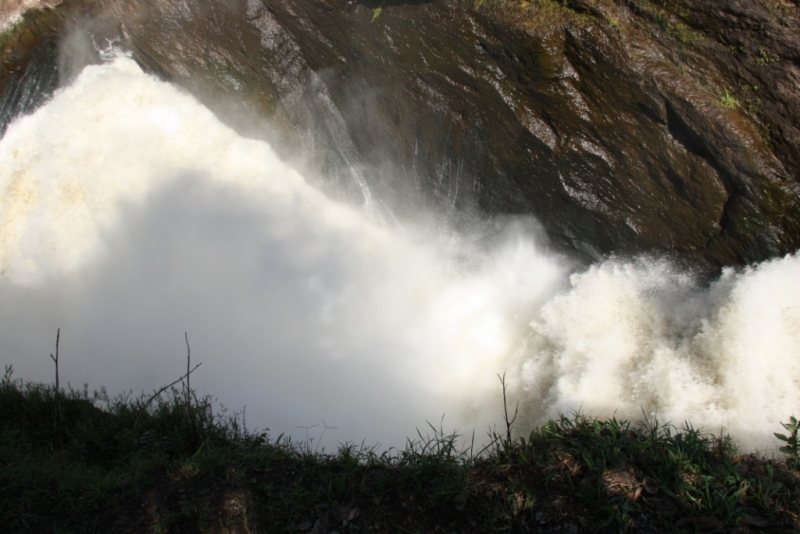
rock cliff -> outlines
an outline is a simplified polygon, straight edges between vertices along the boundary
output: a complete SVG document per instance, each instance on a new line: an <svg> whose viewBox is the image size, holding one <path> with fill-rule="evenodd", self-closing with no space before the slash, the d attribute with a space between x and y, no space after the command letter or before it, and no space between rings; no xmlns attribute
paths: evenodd
<svg viewBox="0 0 800 534"><path fill-rule="evenodd" d="M405 207L425 204L454 216L476 210L487 215L532 214L543 224L554 247L586 259L639 252L666 254L705 268L739 265L795 251L800 238L800 8L789 0L569 0L444 2L349 0L68 0L57 7L28 13L22 22L0 36L0 129L13 117L34 107L99 55L86 52L113 41L128 49L145 69L187 89L244 134L269 140L284 157L302 153L310 176L319 175L318 186L351 202L362 202L370 194L403 218Z"/></svg>

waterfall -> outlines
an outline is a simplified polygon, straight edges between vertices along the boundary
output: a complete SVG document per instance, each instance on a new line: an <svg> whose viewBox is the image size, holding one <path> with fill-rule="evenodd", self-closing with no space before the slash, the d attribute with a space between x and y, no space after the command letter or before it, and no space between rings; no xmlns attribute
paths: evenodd
<svg viewBox="0 0 800 534"><path fill-rule="evenodd" d="M91 65L36 112L15 121L0 141L0 340L4 360L25 380L50 381L49 358L57 328L61 326L62 382L108 387L111 392L152 390L180 375L185 365L184 331L189 333L193 360L204 362L191 381L200 393L211 393L232 411L246 407L247 425L305 439L307 426L327 424L324 447L351 440L399 447L429 420L481 436L502 417L502 399L497 375L506 373L513 402L520 402L520 433L561 412L579 409L596 416L653 417L680 425L686 420L711 432L729 431L747 448L771 448L780 422L800 408L800 259L792 254L738 271L730 268L709 284L659 258L612 258L583 269L545 248L536 221L524 218L476 222L467 230L455 230L431 213L419 213L413 223L377 217L374 206L353 207L330 200L279 158L266 143L240 137L184 91L146 75L124 55L104 65Z"/></svg>

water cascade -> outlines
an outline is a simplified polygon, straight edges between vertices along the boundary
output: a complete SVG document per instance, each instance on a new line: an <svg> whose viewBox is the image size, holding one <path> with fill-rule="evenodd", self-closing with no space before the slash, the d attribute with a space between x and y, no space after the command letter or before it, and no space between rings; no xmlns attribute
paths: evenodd
<svg viewBox="0 0 800 534"><path fill-rule="evenodd" d="M327 424L323 447L350 440L398 447L428 421L481 435L503 415L498 374L507 373L512 401L521 403L520 433L561 412L580 409L593 415L639 418L643 415L680 425L686 420L715 433L723 427L749 448L774 446L772 434L800 403L800 257L792 254L741 270L728 270L708 284L658 258L612 258L583 269L545 249L535 221L523 218L473 223L468 230L455 230L431 213L420 213L414 224L384 220L373 210L336 203L315 189L262 142L241 138L185 92L143 73L131 59L123 56L88 68L37 112L14 121L0 142L0 344L5 362L26 380L50 381L55 328L61 327L62 383L108 387L110 392L152 390L180 375L185 367L184 330L190 337L193 361L204 362L191 383L202 393L212 393L230 410L246 410L247 425L306 439L306 426L316 439Z"/></svg>

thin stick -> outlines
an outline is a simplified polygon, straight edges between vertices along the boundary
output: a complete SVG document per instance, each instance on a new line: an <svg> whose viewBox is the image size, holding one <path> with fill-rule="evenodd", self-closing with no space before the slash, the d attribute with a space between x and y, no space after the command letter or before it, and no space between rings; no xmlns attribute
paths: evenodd
<svg viewBox="0 0 800 534"><path fill-rule="evenodd" d="M181 382L186 378L199 367L202 365L202 362L197 364L187 372L187 374L181 376L177 379L170 383L164 386L158 390L142 405L141 410L144 411L148 405L162 393L179 382ZM138 415L137 419L133 426L135 427L138 420Z"/></svg>
<svg viewBox="0 0 800 534"><path fill-rule="evenodd" d="M55 393L54 427L60 441L60 421L62 417L60 390L59 361L60 326L57 331L56 348L55 355L49 354L55 365Z"/></svg>
<svg viewBox="0 0 800 534"><path fill-rule="evenodd" d="M195 365L187 374L183 375L177 379L170 383L160 389L155 393L146 401L144 406L146 406L162 393L172 386L178 383L183 381L187 376L193 372L202 365L202 362Z"/></svg>
<svg viewBox="0 0 800 534"><path fill-rule="evenodd" d="M497 375L501 382L503 394L504 414L507 430L507 445L510 445L512 441L511 438L511 430L512 426L516 419L518 414L518 408L519 402L517 402L513 418L509 420L507 404L507 398L506 394L507 386L505 379L505 373L501 376Z"/></svg>
<svg viewBox="0 0 800 534"><path fill-rule="evenodd" d="M186 386L186 400L187 408L189 408L191 404L190 391L191 393L190 380L190 371L191 351L188 339L188 334L189 333L185 332L185 340L187 348L187 363Z"/></svg>
<svg viewBox="0 0 800 534"><path fill-rule="evenodd" d="M50 356L52 360L55 364L55 390L57 394L60 390L59 367L59 353L60 331L60 326L57 331L56 349L55 356L51 353Z"/></svg>
<svg viewBox="0 0 800 534"><path fill-rule="evenodd" d="M186 384L186 408L190 417L193 431L197 434L197 423L195 415L196 415L192 407L192 391L190 383L191 350L187 332L185 332L185 340L187 348L187 365Z"/></svg>

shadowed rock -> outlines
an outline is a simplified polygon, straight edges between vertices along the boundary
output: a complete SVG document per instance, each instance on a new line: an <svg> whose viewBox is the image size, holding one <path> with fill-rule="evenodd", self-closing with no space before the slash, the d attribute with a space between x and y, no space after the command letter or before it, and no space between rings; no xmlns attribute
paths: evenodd
<svg viewBox="0 0 800 534"><path fill-rule="evenodd" d="M338 0L237 0L233 1L109 0L100 3L68 2L59 8L71 22L47 25L38 38L4 45L4 63L11 66L0 82L6 117L29 109L54 86L55 39L79 23L81 9L103 16L88 32L95 41L115 31L145 69L188 89L243 134L269 140L285 158L301 152L309 174L319 187L350 202L380 202L402 219L411 206L428 205L454 216L475 210L489 215L532 214L539 219L555 247L589 260L611 253L662 252L703 267L743 264L794 251L800 243L800 136L798 129L800 54L797 7L773 2L571 0L562 5L551 2L361 2ZM25 51L30 59L5 60L13 46Z"/></svg>

